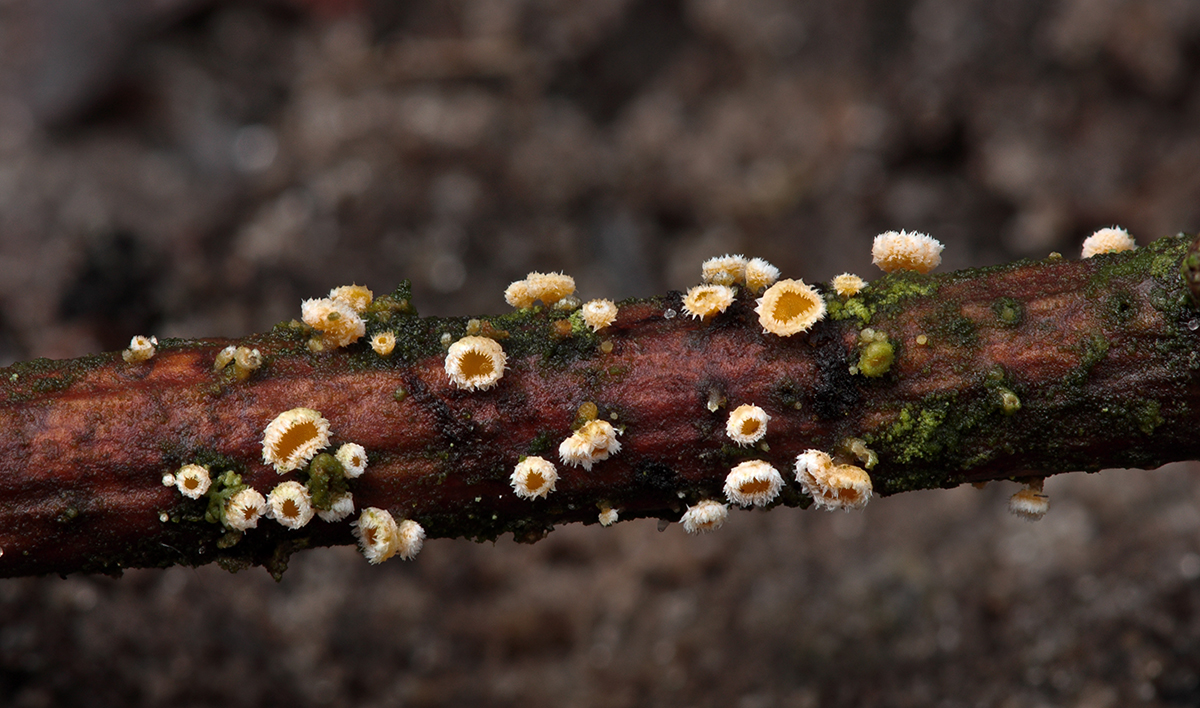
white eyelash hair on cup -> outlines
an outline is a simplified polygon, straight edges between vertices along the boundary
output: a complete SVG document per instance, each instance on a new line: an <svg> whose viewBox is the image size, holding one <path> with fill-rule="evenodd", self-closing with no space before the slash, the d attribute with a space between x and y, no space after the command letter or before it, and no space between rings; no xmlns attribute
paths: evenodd
<svg viewBox="0 0 1200 708"><path fill-rule="evenodd" d="M379 356L388 357L394 350L396 343L395 334L389 330L375 335L371 340L371 347Z"/></svg>
<svg viewBox="0 0 1200 708"><path fill-rule="evenodd" d="M724 487L724 492L730 503L745 507L752 506L766 506L778 496L783 485L783 478L777 469L764 460L746 460L735 466L727 476Z"/></svg>
<svg viewBox="0 0 1200 708"><path fill-rule="evenodd" d="M344 303L357 313L362 313L370 306L373 300L373 294L371 290L365 286L353 285L348 285L332 289L329 294L330 299Z"/></svg>
<svg viewBox="0 0 1200 708"><path fill-rule="evenodd" d="M330 431L329 422L316 410L301 407L286 411L277 416L264 430L262 460L267 464L272 465L280 475L306 465L318 451L328 446Z"/></svg>
<svg viewBox="0 0 1200 708"><path fill-rule="evenodd" d="M413 560L423 547L426 533L422 526L413 520L405 519L398 524L396 535L396 554L403 560Z"/></svg>
<svg viewBox="0 0 1200 708"><path fill-rule="evenodd" d="M302 302L302 319L305 324L322 333L322 343L332 348L344 347L355 342L365 334L365 323L353 307L343 300L325 299L310 299Z"/></svg>
<svg viewBox="0 0 1200 708"><path fill-rule="evenodd" d="M757 442L765 436L770 416L760 406L749 404L743 404L730 413L726 427L726 435L740 446L746 446Z"/></svg>
<svg viewBox="0 0 1200 708"><path fill-rule="evenodd" d="M1048 512L1050 504L1050 498L1043 490L1044 480L1037 480L1027 484L1010 498L1008 504L1009 511L1015 515L1029 521L1038 521Z"/></svg>
<svg viewBox="0 0 1200 708"><path fill-rule="evenodd" d="M943 244L925 233L902 231L888 231L875 237L872 247L873 263L887 274L901 270L909 270L926 275L940 264Z"/></svg>
<svg viewBox="0 0 1200 708"><path fill-rule="evenodd" d="M325 522L330 523L336 523L342 521L350 516L354 510L354 503L352 494L348 491L333 498L329 510L316 510L317 516Z"/></svg>
<svg viewBox="0 0 1200 708"><path fill-rule="evenodd" d="M754 258L746 263L744 273L745 284L750 293L756 293L774 284L780 277L780 270L762 258Z"/></svg>
<svg viewBox="0 0 1200 708"><path fill-rule="evenodd" d="M831 511L841 509L848 511L852 509L861 509L869 502L873 489L871 479L863 469L853 465L835 465L827 453L817 450L810 449L797 456L795 464L796 480L805 492L813 498L815 505Z"/></svg>
<svg viewBox="0 0 1200 708"><path fill-rule="evenodd" d="M268 512L269 516L282 525L290 529L296 530L308 524L313 517L315 512L307 489L297 481L287 481L279 484L267 495Z"/></svg>
<svg viewBox="0 0 1200 708"><path fill-rule="evenodd" d="M335 457L342 466L346 477L352 479L361 476L367 467L368 461L366 450L362 445L355 443L345 443L336 450Z"/></svg>
<svg viewBox="0 0 1200 708"><path fill-rule="evenodd" d="M224 518L224 522L227 527L236 531L244 531L257 527L258 520L268 511L267 503L262 494L252 488L246 488L234 494L226 503Z"/></svg>
<svg viewBox="0 0 1200 708"><path fill-rule="evenodd" d="M727 255L708 259L702 263L702 280L705 284L729 286L745 282L745 275L747 260L743 255Z"/></svg>
<svg viewBox="0 0 1200 708"><path fill-rule="evenodd" d="M524 499L545 498L550 492L554 491L558 476L555 466L550 462L539 456L529 456L517 464L510 478L510 482L517 496Z"/></svg>
<svg viewBox="0 0 1200 708"><path fill-rule="evenodd" d="M581 467L589 472L595 462L604 460L620 451L621 445L617 438L620 433L608 421L592 419L560 444L559 451L561 461L565 464Z"/></svg>
<svg viewBox="0 0 1200 708"><path fill-rule="evenodd" d="M843 273L833 278L832 284L838 295L844 298L848 298L858 294L865 285L865 281L860 277L856 275L848 273Z"/></svg>
<svg viewBox="0 0 1200 708"><path fill-rule="evenodd" d="M148 360L154 356L156 352L157 338L138 335L131 339L129 347L122 352L122 358L128 363L138 363Z"/></svg>
<svg viewBox="0 0 1200 708"><path fill-rule="evenodd" d="M398 525L389 511L375 507L368 507L361 512L358 520L352 523L352 531L357 539L360 551L370 564L378 564L392 557L399 550Z"/></svg>
<svg viewBox="0 0 1200 708"><path fill-rule="evenodd" d="M473 391L486 390L496 385L503 376L507 359L501 345L493 339L477 336L467 336L451 344L447 352L444 365L445 371L452 383L460 389Z"/></svg>
<svg viewBox="0 0 1200 708"><path fill-rule="evenodd" d="M805 332L824 317L826 310L824 299L816 289L800 280L785 279L777 282L768 288L757 301L756 312L764 332L786 337Z"/></svg>
<svg viewBox="0 0 1200 708"><path fill-rule="evenodd" d="M711 499L703 500L688 508L681 518L680 522L687 533L693 535L717 530L724 524L728 516L728 507L724 504Z"/></svg>
<svg viewBox="0 0 1200 708"><path fill-rule="evenodd" d="M594 299L584 304L581 309L581 315L583 320L595 333L614 323L618 313L618 307L609 299Z"/></svg>
<svg viewBox="0 0 1200 708"><path fill-rule="evenodd" d="M689 289L682 300L682 304L684 311L688 316L703 320L707 320L724 311L733 303L735 295L734 289L726 285L710 284L695 286Z"/></svg>
<svg viewBox="0 0 1200 708"><path fill-rule="evenodd" d="M194 464L190 464L180 467L174 474L175 484L182 495L193 499L197 499L204 495L209 489L211 484L211 477L208 468Z"/></svg>
<svg viewBox="0 0 1200 708"><path fill-rule="evenodd" d="M1136 243L1130 234L1124 229L1116 226L1099 229L1086 239L1082 245L1081 256L1084 259L1107 253L1115 253L1133 250L1136 248Z"/></svg>

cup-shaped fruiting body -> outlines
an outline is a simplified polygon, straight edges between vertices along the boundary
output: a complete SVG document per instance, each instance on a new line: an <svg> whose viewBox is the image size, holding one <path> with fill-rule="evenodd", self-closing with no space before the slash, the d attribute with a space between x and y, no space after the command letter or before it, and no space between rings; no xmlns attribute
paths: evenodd
<svg viewBox="0 0 1200 708"><path fill-rule="evenodd" d="M360 550L369 563L378 564L392 557L398 551L398 525L389 511L375 507L368 507L362 511L357 521L352 524L352 530L357 539Z"/></svg>
<svg viewBox="0 0 1200 708"><path fill-rule="evenodd" d="M750 404L744 404L732 411L727 421L726 430L727 435L740 446L750 445L759 441L765 436L770 416L761 407Z"/></svg>
<svg viewBox="0 0 1200 708"><path fill-rule="evenodd" d="M305 486L296 481L286 481L278 485L269 493L267 500L270 517L282 525L293 530L301 528L310 522L315 512L308 490Z"/></svg>
<svg viewBox="0 0 1200 708"><path fill-rule="evenodd" d="M766 290L761 298L757 300L756 312L764 332L781 336L789 336L806 331L823 318L826 311L824 300L816 289L800 280L785 279L777 282Z"/></svg>
<svg viewBox="0 0 1200 708"><path fill-rule="evenodd" d="M156 351L157 337L146 337L138 334L131 339L129 347L122 352L122 358L128 363L138 363L148 360L153 357Z"/></svg>
<svg viewBox="0 0 1200 708"><path fill-rule="evenodd" d="M413 520L406 519L398 523L396 537L396 552L402 560L412 560L422 549L426 534L422 526Z"/></svg>
<svg viewBox="0 0 1200 708"><path fill-rule="evenodd" d="M502 378L506 364L506 356L501 345L493 339L476 336L466 336L450 345L444 364L445 371L450 379L458 388L472 391L490 389Z"/></svg>
<svg viewBox="0 0 1200 708"><path fill-rule="evenodd" d="M710 499L701 501L695 505L689 507L680 520L686 532L690 534L697 534L717 530L724 524L728 516L728 505Z"/></svg>
<svg viewBox="0 0 1200 708"><path fill-rule="evenodd" d="M321 343L331 348L343 347L355 342L365 334L365 323L356 311L344 301L326 298L305 300L302 304L302 318L305 324L322 333Z"/></svg>
<svg viewBox="0 0 1200 708"><path fill-rule="evenodd" d="M1125 229L1117 227L1111 227L1098 230L1086 239L1082 245L1081 256L1085 259L1101 254L1129 251L1136 248L1136 243L1130 234Z"/></svg>
<svg viewBox="0 0 1200 708"><path fill-rule="evenodd" d="M744 278L747 289L752 293L756 293L774 284L780 277L780 270L762 258L753 258L746 263L744 271Z"/></svg>
<svg viewBox="0 0 1200 708"><path fill-rule="evenodd" d="M614 508L606 506L600 512L598 516L598 521L602 526L607 527L616 523L619 519L619 512Z"/></svg>
<svg viewBox="0 0 1200 708"><path fill-rule="evenodd" d="M355 443L345 443L338 448L335 457L344 469L345 478L356 478L362 475L367 467L368 461L366 450L362 445Z"/></svg>
<svg viewBox="0 0 1200 708"><path fill-rule="evenodd" d="M365 286L351 285L334 288L329 292L329 299L343 302L349 306L357 313L362 313L370 306L373 300L373 292Z"/></svg>
<svg viewBox="0 0 1200 708"><path fill-rule="evenodd" d="M811 449L797 456L795 465L796 479L804 491L812 497L816 505L830 510L843 509L847 510L862 508L868 503L873 489L870 477L863 469L853 465L835 465L828 454L818 450Z"/></svg>
<svg viewBox="0 0 1200 708"><path fill-rule="evenodd" d="M258 520L266 513L268 508L266 500L262 494L252 488L245 488L231 496L226 503L224 514L224 524L229 528L236 531L244 531L257 527Z"/></svg>
<svg viewBox="0 0 1200 708"><path fill-rule="evenodd" d="M733 288L727 285L715 284L693 286L685 294L682 304L685 313L691 317L706 320L724 311L733 303L735 295Z"/></svg>
<svg viewBox="0 0 1200 708"><path fill-rule="evenodd" d="M175 485L181 494L193 499L197 499L205 494L209 489L211 484L211 477L208 468L195 464L189 464L181 467L174 473Z"/></svg>
<svg viewBox="0 0 1200 708"><path fill-rule="evenodd" d="M580 427L573 435L562 442L559 449L560 458L564 464L582 467L589 472L595 462L604 460L620 451L621 445L616 436L620 434L607 420L593 420Z"/></svg>
<svg viewBox="0 0 1200 708"><path fill-rule="evenodd" d="M709 259L702 263L702 279L704 283L718 285L731 285L743 283L745 280L747 260L743 255L726 255Z"/></svg>
<svg viewBox="0 0 1200 708"><path fill-rule="evenodd" d="M316 512L319 518L328 523L336 523L342 521L350 516L354 510L354 504L352 494L347 491L334 497L329 509L325 510L318 509Z"/></svg>
<svg viewBox="0 0 1200 708"><path fill-rule="evenodd" d="M581 314L584 322L596 332L612 324L617 317L618 309L615 303L607 299L594 299L583 305L581 309Z"/></svg>
<svg viewBox="0 0 1200 708"><path fill-rule="evenodd" d="M371 340L371 348L379 355L385 357L390 356L394 349L396 344L396 338L394 333L390 331L386 331L375 335Z"/></svg>
<svg viewBox="0 0 1200 708"><path fill-rule="evenodd" d="M724 492L729 502L743 506L763 506L771 502L778 496L783 485L783 479L778 470L764 460L749 460L738 463L727 476L724 487Z"/></svg>
<svg viewBox="0 0 1200 708"><path fill-rule="evenodd" d="M856 275L848 273L843 273L833 278L832 285L839 296L846 298L852 297L858 294L865 285L865 281L860 277Z"/></svg>
<svg viewBox="0 0 1200 708"><path fill-rule="evenodd" d="M1009 511L1015 515L1030 521L1040 520L1048 511L1050 503L1049 496L1043 492L1040 485L1031 485L1025 487L1010 498L1008 504Z"/></svg>
<svg viewBox="0 0 1200 708"><path fill-rule="evenodd" d="M329 421L322 417L318 411L307 408L295 408L280 414L264 430L262 459L265 463L273 466L277 473L282 474L302 467L320 450L329 444Z"/></svg>
<svg viewBox="0 0 1200 708"><path fill-rule="evenodd" d="M517 464L510 478L510 482L517 496L525 499L544 498L551 492L555 490L555 486L558 476L555 466L549 461L539 456L529 456Z"/></svg>
<svg viewBox="0 0 1200 708"><path fill-rule="evenodd" d="M233 361L237 348L233 345L229 345L220 351L216 356L214 360L214 371L221 371Z"/></svg>
<svg viewBox="0 0 1200 708"><path fill-rule="evenodd" d="M240 381L245 381L251 374L262 366L264 362L262 354L257 348L253 349L239 345L234 351L233 356L233 375L235 380Z"/></svg>
<svg viewBox="0 0 1200 708"><path fill-rule="evenodd" d="M513 307L522 308L531 307L535 301L540 300L547 306L551 306L574 293L575 289L575 283L573 278L562 273L548 273L530 272L524 280L512 282L505 292L506 302Z"/></svg>
<svg viewBox="0 0 1200 708"><path fill-rule="evenodd" d="M901 270L909 270L924 274L928 273L940 264L943 244L925 233L902 231L889 231L875 237L872 248L873 263L885 272L890 273Z"/></svg>

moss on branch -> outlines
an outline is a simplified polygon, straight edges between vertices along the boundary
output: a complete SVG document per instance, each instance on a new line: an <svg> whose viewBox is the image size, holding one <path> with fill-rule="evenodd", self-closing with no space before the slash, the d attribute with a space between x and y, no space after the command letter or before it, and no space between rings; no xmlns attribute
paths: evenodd
<svg viewBox="0 0 1200 708"><path fill-rule="evenodd" d="M335 441L361 443L371 459L367 474L349 483L357 508L375 506L420 523L431 537L538 539L559 523L596 523L599 510L617 509L621 519L655 517L677 521L688 504L719 496L729 468L746 459L765 459L783 471L787 483L775 504L806 507L812 502L792 479L792 461L805 449L833 450L853 439L878 457L869 474L877 494L1119 466L1150 468L1200 454L1197 420L1200 318L1188 284L1200 281L1190 240L1178 236L1126 253L1073 262L1058 258L938 275L895 274L879 278L848 299L826 290L829 316L805 334L784 338L762 332L751 296L741 292L730 309L704 322L680 317L680 295L622 302L616 323L596 333L570 312L538 307L478 318L420 318L406 286L376 300L365 314L366 336L347 348L314 352L314 331L293 321L241 340L162 340L153 359L129 364L116 352L67 361L35 360L0 372L0 576L79 572L118 573L124 568L217 562L232 569L258 564L280 575L292 551L354 541L349 524L314 521L298 531L267 522L240 534L211 521L208 498L188 499L161 483L163 475L187 463L202 464L265 493L281 479L261 458L262 429L279 413L303 405L329 419ZM525 455L553 458L586 404L621 431L621 452L587 470L563 466L554 492L546 498L521 499L508 484L514 465ZM457 389L442 370L447 345L470 333L501 341L509 364L499 385L481 392ZM729 410L754 403L771 415L769 434L758 446L735 446L724 433ZM230 344L259 350L263 363L248 376L212 366L217 355ZM385 358L368 346L373 335L393 331L396 349Z"/></svg>

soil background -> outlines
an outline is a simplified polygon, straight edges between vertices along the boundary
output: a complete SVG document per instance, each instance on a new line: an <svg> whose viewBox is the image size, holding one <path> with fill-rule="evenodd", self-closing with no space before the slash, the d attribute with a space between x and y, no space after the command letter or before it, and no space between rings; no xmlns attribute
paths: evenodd
<svg viewBox="0 0 1200 708"><path fill-rule="evenodd" d="M1072 258L1091 230L1120 223L1141 241L1200 228L1200 3L1183 0L847 0L832 3L773 0L480 0L215 2L196 0L0 0L0 362L122 349L133 334L238 336L298 316L300 300L352 281L386 292L408 277L423 315L499 312L504 285L533 269L573 273L585 298L646 296L697 283L701 259L734 251L767 258L789 276L821 281L847 270L871 277L870 238L887 228L924 230L945 242L944 270L1061 253ZM1031 525L1005 511L1014 483L875 499L863 513L737 512L720 532L696 538L649 521L559 529L537 545L431 540L417 560L371 567L350 547L302 552L278 585L261 569L232 575L213 567L129 571L120 579L87 576L0 580L0 706L739 706L1162 706L1200 703L1200 486L1191 463L1147 473L1119 471L1051 478L1051 514Z"/></svg>

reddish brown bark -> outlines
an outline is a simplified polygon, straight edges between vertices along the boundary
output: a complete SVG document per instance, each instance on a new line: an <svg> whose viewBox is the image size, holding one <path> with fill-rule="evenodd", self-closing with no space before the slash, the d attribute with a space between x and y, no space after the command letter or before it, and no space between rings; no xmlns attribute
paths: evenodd
<svg viewBox="0 0 1200 708"><path fill-rule="evenodd" d="M881 460L870 472L877 494L1113 466L1151 467L1200 454L1197 420L1200 325L1178 268L1188 243L1169 238L1131 255L1106 256L1082 262L1048 261L937 276L890 276L870 285L852 309L832 294L833 313L806 334L785 338L762 333L749 296L708 323L679 316L679 296L623 303L617 323L599 335L561 325L564 313L523 313L486 319L509 353L509 368L498 386L482 393L457 390L443 372L442 335L462 336L468 321L380 315L368 327L397 330L401 343L391 360L378 357L362 342L339 352L311 354L303 328L286 327L238 342L260 349L268 363L242 383L212 370L224 341L165 341L150 361L131 365L113 353L67 362L38 361L3 370L0 392L0 575L119 571L122 567L219 562L231 567L260 563L279 574L296 548L353 542L349 523L314 522L294 532L265 519L238 539L203 518L205 500L189 500L160 483L163 474L193 460L236 471L264 494L282 478L261 461L261 431L279 412L299 406L315 408L331 421L336 441L360 442L371 456L367 474L350 483L357 507L378 506L421 523L430 535L490 538L510 531L520 540L535 540L559 522L595 522L600 505L611 504L624 519L647 516L676 520L688 504L720 494L726 472L742 458L767 459L789 480L780 502L805 507L808 500L792 480L791 461L806 448L832 450L846 437L864 438ZM548 499L522 500L509 487L509 476L520 455L539 454L553 460L585 401L623 430L621 452L588 471L560 465L557 489ZM772 416L765 447L738 448L723 433L728 411L743 403L757 403ZM877 379L855 373L863 325L885 334L895 353L895 363ZM1005 410L1006 393L1020 399L1020 410Z"/></svg>

